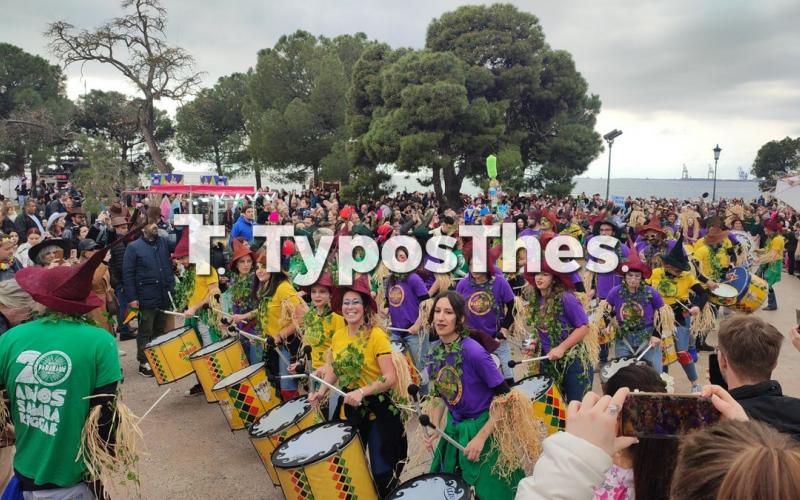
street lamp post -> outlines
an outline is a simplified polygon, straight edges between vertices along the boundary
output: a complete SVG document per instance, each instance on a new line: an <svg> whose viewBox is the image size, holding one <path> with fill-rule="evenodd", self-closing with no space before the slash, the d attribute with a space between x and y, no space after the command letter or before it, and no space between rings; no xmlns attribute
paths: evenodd
<svg viewBox="0 0 800 500"><path fill-rule="evenodd" d="M614 141L614 139L622 135L622 131L615 129L610 132L604 135L603 137L606 141L608 143L609 151L608 163L607 180L606 196L605 197L606 203L609 199L610 187L610 180L611 158L611 151Z"/></svg>
<svg viewBox="0 0 800 500"><path fill-rule="evenodd" d="M715 163L714 170L714 177L712 193L712 205L715 201L716 186L717 176L717 166L718 160L720 156L721 149L718 144L713 150Z"/></svg>

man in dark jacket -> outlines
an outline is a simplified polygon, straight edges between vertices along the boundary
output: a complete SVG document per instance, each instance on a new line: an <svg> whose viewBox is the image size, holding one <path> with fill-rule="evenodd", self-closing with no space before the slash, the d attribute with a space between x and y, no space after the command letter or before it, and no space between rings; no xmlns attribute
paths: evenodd
<svg viewBox="0 0 800 500"><path fill-rule="evenodd" d="M753 315L745 316L737 315L724 320L720 325L718 337L718 358L721 372L728 386L730 394L742 405L749 417L771 425L780 432L791 434L796 440L800 440L800 399L782 395L781 385L770 377L776 365L784 337L774 326Z"/></svg>
<svg viewBox="0 0 800 500"><path fill-rule="evenodd" d="M128 305L124 287L123 270L124 255L127 247L127 243L122 243L113 246L110 250L110 259L108 264L110 279L110 285L114 290L119 303L118 314L118 332L122 341L130 340L136 338L135 334L131 329L124 321L127 315ZM112 228L106 231L106 236L109 243L128 234L129 226L127 221L124 217L118 216L111 219L110 224Z"/></svg>
<svg viewBox="0 0 800 500"><path fill-rule="evenodd" d="M19 238L19 244L25 243L27 239L28 230L32 228L37 228L43 236L45 233L44 227L42 223L36 215L37 207L36 202L33 198L28 198L21 213L17 217L15 221L16 230Z"/></svg>
<svg viewBox="0 0 800 500"><path fill-rule="evenodd" d="M167 241L158 236L158 213L155 217L148 215L148 223L142 231L142 236L128 245L123 258L123 285L128 307L139 309L139 325L137 337L137 359L140 363L139 373L146 377L152 377L153 373L144 354L144 346L154 338L164 333L166 317L162 310L170 310L170 294L174 291L175 280L171 265L170 252Z"/></svg>

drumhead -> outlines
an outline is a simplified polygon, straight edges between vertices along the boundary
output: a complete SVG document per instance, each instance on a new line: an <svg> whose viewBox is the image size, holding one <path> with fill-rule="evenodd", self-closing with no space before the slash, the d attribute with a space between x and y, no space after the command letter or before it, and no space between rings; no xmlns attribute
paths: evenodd
<svg viewBox="0 0 800 500"><path fill-rule="evenodd" d="M499 357L495 354L491 353L490 356L492 359L496 367L499 369L501 368L501 361Z"/></svg>
<svg viewBox="0 0 800 500"><path fill-rule="evenodd" d="M619 358L613 359L604 364L600 371L600 378L602 383L605 383L622 368L635 364L642 365L648 365L647 361L641 360L637 362L635 357L626 356Z"/></svg>
<svg viewBox="0 0 800 500"><path fill-rule="evenodd" d="M471 498L471 490L469 485L460 477L454 474L440 473L429 473L411 479L400 485L385 498L388 500L396 500L400 499L407 500L425 500L434 499L457 500L466 500Z"/></svg>
<svg viewBox="0 0 800 500"><path fill-rule="evenodd" d="M405 354L405 346L401 343L392 340L391 344L392 350L395 353Z"/></svg>
<svg viewBox="0 0 800 500"><path fill-rule="evenodd" d="M232 344L239 341L234 338L228 338L223 340L213 343L197 351L189 357L191 359L195 359L215 352L226 348Z"/></svg>
<svg viewBox="0 0 800 500"><path fill-rule="evenodd" d="M531 376L521 379L515 386L530 396L531 400L537 400L552 386L553 381L550 377L544 376Z"/></svg>
<svg viewBox="0 0 800 500"><path fill-rule="evenodd" d="M181 335L192 328L191 326L184 326L173 330L172 330L151 340L148 344L146 344L145 348L153 347L169 341Z"/></svg>
<svg viewBox="0 0 800 500"><path fill-rule="evenodd" d="M342 449L355 438L356 432L354 427L343 422L329 422L315 425L299 433L282 443L273 453L271 459L273 466L277 468L290 469L306 466L314 463L329 456L337 451Z"/></svg>
<svg viewBox="0 0 800 500"><path fill-rule="evenodd" d="M733 298L738 296L738 291L733 285L722 283L724 284L719 284L717 288L711 291L714 295L725 298Z"/></svg>
<svg viewBox="0 0 800 500"><path fill-rule="evenodd" d="M212 391L214 391L234 384L264 368L264 363L260 362L237 371L219 381L218 383L213 386Z"/></svg>
<svg viewBox="0 0 800 500"><path fill-rule="evenodd" d="M311 405L308 401L305 395L290 399L281 405L270 410L256 421L251 427L249 431L250 436L257 438L268 436L281 431L286 427L297 421L311 409Z"/></svg>

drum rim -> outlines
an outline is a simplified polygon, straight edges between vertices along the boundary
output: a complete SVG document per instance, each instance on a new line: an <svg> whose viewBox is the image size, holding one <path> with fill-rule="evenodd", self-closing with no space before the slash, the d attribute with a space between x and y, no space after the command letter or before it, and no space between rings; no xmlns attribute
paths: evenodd
<svg viewBox="0 0 800 500"><path fill-rule="evenodd" d="M216 384L212 387L212 391L216 391L222 389L242 380L253 374L254 374L264 367L265 363L260 361L258 364L250 365L234 372L221 380ZM227 380L248 369L252 369L252 372L238 379L232 380L231 382L225 383Z"/></svg>
<svg viewBox="0 0 800 500"><path fill-rule="evenodd" d="M545 386L548 388L541 394L536 396L536 398L531 399L538 400L542 395L546 394L547 390L555 384L554 379L546 375L530 375L523 378L516 382L511 388L518 387L524 382L531 379L537 378L541 378L549 381L549 385Z"/></svg>
<svg viewBox="0 0 800 500"><path fill-rule="evenodd" d="M614 358L609 360L600 367L599 374L601 381L601 383L605 383L619 371L619 369L623 368L627 366L642 364L648 364L644 359L638 360L633 356L621 356L623 357ZM634 362L619 368L609 377L604 377L603 374L605 368L610 366L613 362L622 360L631 360Z"/></svg>
<svg viewBox="0 0 800 500"><path fill-rule="evenodd" d="M189 330L194 330L193 326L187 325L172 330L152 339L149 343L145 345L144 349L155 347L162 344L179 337L185 333ZM158 342L157 341L174 333L180 330L184 330L179 333L165 340ZM196 331L194 335L197 335Z"/></svg>
<svg viewBox="0 0 800 500"><path fill-rule="evenodd" d="M255 434L253 430L260 421L265 418L276 410L289 403L297 400L304 399L306 400L305 412L302 413L297 421L302 420L309 412L313 411L313 406L308 401L307 395L301 395L288 399L281 404L270 409L263 415L258 418L253 424L248 427L248 433L250 437L258 439L264 438L283 431L287 428L296 423L296 421L287 422L275 429L270 431L263 431L259 434Z"/></svg>
<svg viewBox="0 0 800 500"><path fill-rule="evenodd" d="M730 299L738 297L739 293L738 289L732 285L728 283L720 283L717 289L711 290L712 294L720 298L726 299ZM721 295L715 292L721 289L723 290L727 289L731 289L734 293L733 295Z"/></svg>
<svg viewBox="0 0 800 500"><path fill-rule="evenodd" d="M469 499L472 498L471 491L471 486L459 475L451 473L435 473L429 472L408 479L400 484L387 495L386 500L388 500L403 497L395 497L394 495L402 491L404 487L405 487L414 481L423 480L433 477L441 478L454 481L464 488L466 491L467 496L465 498Z"/></svg>
<svg viewBox="0 0 800 500"><path fill-rule="evenodd" d="M217 352L226 348L239 340L234 338L230 337L205 346L194 353L188 359L192 360ZM202 351L223 343L226 345L216 347L214 349L204 353Z"/></svg>
<svg viewBox="0 0 800 500"><path fill-rule="evenodd" d="M347 448L358 435L358 432L353 424L347 422L342 420L333 420L335 421L324 422L317 424L305 429L286 440L279 446L274 449L270 457L270 461L274 468L283 470L309 467L327 459L336 451L332 450L325 454L308 462L299 462L295 461L290 464L286 464L280 465L275 463L275 457L278 451L290 443L299 439L302 435L323 427L335 426L342 425L350 430L350 435L345 441L341 449Z"/></svg>

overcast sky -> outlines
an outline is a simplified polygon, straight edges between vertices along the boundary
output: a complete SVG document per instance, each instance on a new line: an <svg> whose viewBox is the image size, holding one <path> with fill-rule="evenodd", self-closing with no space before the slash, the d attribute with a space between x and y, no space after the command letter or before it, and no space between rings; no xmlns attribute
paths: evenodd
<svg viewBox="0 0 800 500"><path fill-rule="evenodd" d="M538 16L550 46L571 52L592 93L599 94L603 103L597 126L601 135L615 127L625 132L613 145L612 177L679 177L684 163L693 177L704 177L717 142L722 149L719 165L719 178L735 178L740 165L748 170L759 147L768 140L800 136L800 0L682 0L660 1L622 0L513 1L521 9ZM429 20L468 2L444 0L311 0L284 2L261 0L163 0L169 12L169 41L185 48L197 58L197 69L206 72L205 81L210 85L220 76L245 70L254 65L257 49L272 46L280 36L301 29L328 36L362 31L393 46L423 47ZM7 4L0 19L0 39L54 61L41 34L49 22L65 20L81 28L92 28L121 13L118 2L110 0L32 0ZM117 90L134 93L121 76L97 63L67 68L69 96L74 99L87 89ZM585 176L605 177L608 159L607 151L591 164ZM177 103L164 103L162 107L173 113Z"/></svg>

